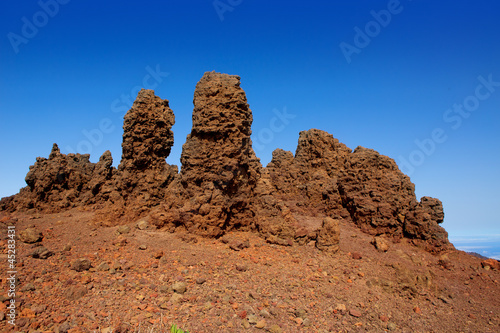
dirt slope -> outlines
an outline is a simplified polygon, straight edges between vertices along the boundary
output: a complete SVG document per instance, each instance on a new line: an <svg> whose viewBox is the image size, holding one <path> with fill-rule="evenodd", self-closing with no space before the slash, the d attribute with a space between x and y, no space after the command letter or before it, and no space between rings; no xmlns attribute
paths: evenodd
<svg viewBox="0 0 500 333"><path fill-rule="evenodd" d="M0 312L0 331L37 332L163 332L173 323L190 332L381 332L500 332L500 271L481 267L481 260L463 252L454 250L435 256L411 244L404 238L398 243L387 240L388 252L379 251L371 244L373 237L361 231L351 223L340 222L340 251L332 255L316 249L313 241L306 245L282 246L268 243L253 233L230 233L219 239L209 239L181 232L171 233L156 229L143 220L126 226L102 228L92 223L94 213L79 208L61 213L44 215L19 213L0 215L2 260L0 271L2 285L7 286L7 226L14 226L19 239L16 243L17 258L16 311L16 329L7 322L9 300L4 289ZM38 238L37 230L43 234L39 241L28 243ZM30 227L36 228L30 233L23 232Z"/></svg>

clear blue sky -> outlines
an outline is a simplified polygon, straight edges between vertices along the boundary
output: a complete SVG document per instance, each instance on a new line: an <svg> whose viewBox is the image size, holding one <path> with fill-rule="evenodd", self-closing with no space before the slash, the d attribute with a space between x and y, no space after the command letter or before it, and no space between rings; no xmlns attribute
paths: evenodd
<svg viewBox="0 0 500 333"><path fill-rule="evenodd" d="M182 145L191 127L192 99L195 85L206 70L240 75L254 116L253 137L257 153L264 165L268 163L275 147L295 151L299 131L314 128L325 130L353 149L359 145L375 149L395 159L416 185L417 196L429 195L443 200L446 215L444 226L453 236L500 234L499 206L500 124L500 2L493 0L471 1L393 0L373 1L327 1L199 0L142 1L43 0L39 1L5 1L0 4L0 152L0 196L12 195L25 185L24 177L37 156L48 157L53 142L58 143L62 151L91 152L91 160L96 161L105 150L111 150L116 166L121 156L122 118L140 86L153 87L157 95L168 100L176 116L175 143L169 163L178 165ZM277 122L274 118L285 112L293 116Z"/></svg>

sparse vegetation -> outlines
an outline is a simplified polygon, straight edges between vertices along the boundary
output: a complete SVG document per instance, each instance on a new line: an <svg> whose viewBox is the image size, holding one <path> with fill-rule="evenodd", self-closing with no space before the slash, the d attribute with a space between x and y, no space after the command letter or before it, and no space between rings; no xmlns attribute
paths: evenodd
<svg viewBox="0 0 500 333"><path fill-rule="evenodd" d="M179 328L174 324L171 327L170 332L173 333L190 333L187 331L185 331Z"/></svg>

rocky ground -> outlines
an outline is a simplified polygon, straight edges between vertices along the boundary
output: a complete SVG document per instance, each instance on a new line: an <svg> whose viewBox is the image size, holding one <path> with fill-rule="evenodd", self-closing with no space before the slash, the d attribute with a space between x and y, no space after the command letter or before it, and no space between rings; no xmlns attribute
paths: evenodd
<svg viewBox="0 0 500 333"><path fill-rule="evenodd" d="M16 327L8 324L10 299L5 287L0 305L0 331L9 332L166 332L172 323L189 332L383 332L500 332L500 272L471 255L455 250L433 255L413 245L405 237L397 243L379 238L376 248L372 243L374 237L362 232L351 223L341 221L340 250L335 254L319 251L313 244L285 246L270 244L254 233L230 233L219 239L211 239L180 232L160 230L142 220L124 226L102 227L95 225L95 212L79 208L55 214L0 213L1 229L1 253L0 278L3 286L8 286L8 226L16 226Z"/></svg>

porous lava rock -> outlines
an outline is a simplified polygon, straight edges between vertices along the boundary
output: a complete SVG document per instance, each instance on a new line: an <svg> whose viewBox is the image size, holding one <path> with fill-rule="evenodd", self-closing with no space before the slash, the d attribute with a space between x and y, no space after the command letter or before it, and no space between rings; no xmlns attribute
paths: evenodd
<svg viewBox="0 0 500 333"><path fill-rule="evenodd" d="M339 250L340 232L339 221L330 217L325 217L323 220L321 229L319 229L318 234L316 241L316 247L321 250L326 252L335 253Z"/></svg>
<svg viewBox="0 0 500 333"><path fill-rule="evenodd" d="M354 223L366 233L398 240L404 237L434 253L451 248L446 231L439 225L444 219L442 203L438 199L426 197L417 202L413 182L399 170L394 160L371 149L359 147L352 151L329 133L316 129L300 132L295 154L276 148L268 166L263 168L252 147L251 136L252 114L245 93L240 86L240 76L206 72L196 86L193 102L192 129L183 146L180 174L176 167L165 163L173 144L172 128L175 118L168 101L156 96L152 90L142 89L124 119L123 151L121 161L117 169L113 168L111 153L106 151L96 163L90 163L89 155L61 154L55 143L48 159L39 157L26 176L27 185L19 194L0 200L0 210L20 210L33 209L52 212L84 205L97 209L95 220L107 225L128 223L143 218L154 226L172 230L180 228L209 237L219 237L231 230L259 232L269 242L284 245L305 244L314 239L319 249L334 253L338 249L339 227L342 223Z"/></svg>
<svg viewBox="0 0 500 333"><path fill-rule="evenodd" d="M193 102L192 130L188 136L182 150L180 175L169 188L169 199L164 214L156 214L155 223L159 225L170 224L181 225L192 232L213 237L222 235L224 231L236 228L245 230L253 228L254 214L250 206L252 191L260 175L260 164L253 151L250 137L251 133L252 115L238 76L207 72L196 86Z"/></svg>
<svg viewBox="0 0 500 333"><path fill-rule="evenodd" d="M247 231L260 229L270 234L283 236L284 227L266 228L269 220L273 220L273 216L279 216L280 220L284 220L277 202L271 195L272 189L263 178L262 167L253 150L251 140L252 113L246 99L246 94L240 86L240 77L212 72L207 72L197 84L194 95L193 126L182 149L180 177L169 187L170 199L167 203L168 207L159 210L154 219L156 224L162 226L166 224L181 225L192 232L213 237L221 236L227 231L236 229ZM267 218L259 219L264 214Z"/></svg>
<svg viewBox="0 0 500 333"><path fill-rule="evenodd" d="M164 200L168 186L176 176L178 172L177 166L167 164L166 159L169 155L174 142L174 136L171 128L175 122L175 117L168 100L162 99L155 95L153 90L141 89L131 108L124 117L122 151L122 158L117 170L110 181L104 184L99 194L100 202L105 202L104 209L100 211L96 219L105 224L109 225L126 222L142 216L148 213L150 208L157 205Z"/></svg>
<svg viewBox="0 0 500 333"><path fill-rule="evenodd" d="M294 213L303 217L296 219L306 219L317 225L318 219L314 217L321 214L353 222L365 232L375 235L387 235L396 240L406 236L433 253L450 248L446 232L439 224L443 222L444 216L442 205L438 199L423 197L420 203L416 199L414 185L407 176L400 171L394 160L371 149L359 147L352 151L328 133L316 129L300 132L295 156L290 152L278 149L273 152L273 158L267 167L272 184L276 190L276 195L284 201Z"/></svg>
<svg viewBox="0 0 500 333"><path fill-rule="evenodd" d="M339 189L343 204L349 212L353 221L364 231L375 234L389 234L395 237L401 237L403 233L403 219L411 207L416 204L413 184L408 177L401 173L395 161L386 156L380 154L374 150L361 147L357 147L347 159L344 171L340 175L340 184Z"/></svg>
<svg viewBox="0 0 500 333"><path fill-rule="evenodd" d="M275 188L277 193L291 208L295 213L308 215L325 214L333 216L349 217L349 213L343 208L338 187L338 176L343 169L347 157L351 150L328 133L317 129L312 129L300 132L295 156L290 152L277 148L273 153L272 160L267 166L272 184Z"/></svg>
<svg viewBox="0 0 500 333"><path fill-rule="evenodd" d="M101 159L100 163L91 163L89 160L90 154L61 154L57 144L54 144L48 158L38 157L27 174L25 180L28 186L20 190L19 194L5 201L3 207L0 203L1 208L7 210L20 210L35 209L46 212L55 212L65 209L92 203L91 197L99 191L100 185L110 179L112 172L111 164ZM111 158L111 154L108 150L103 156Z"/></svg>

